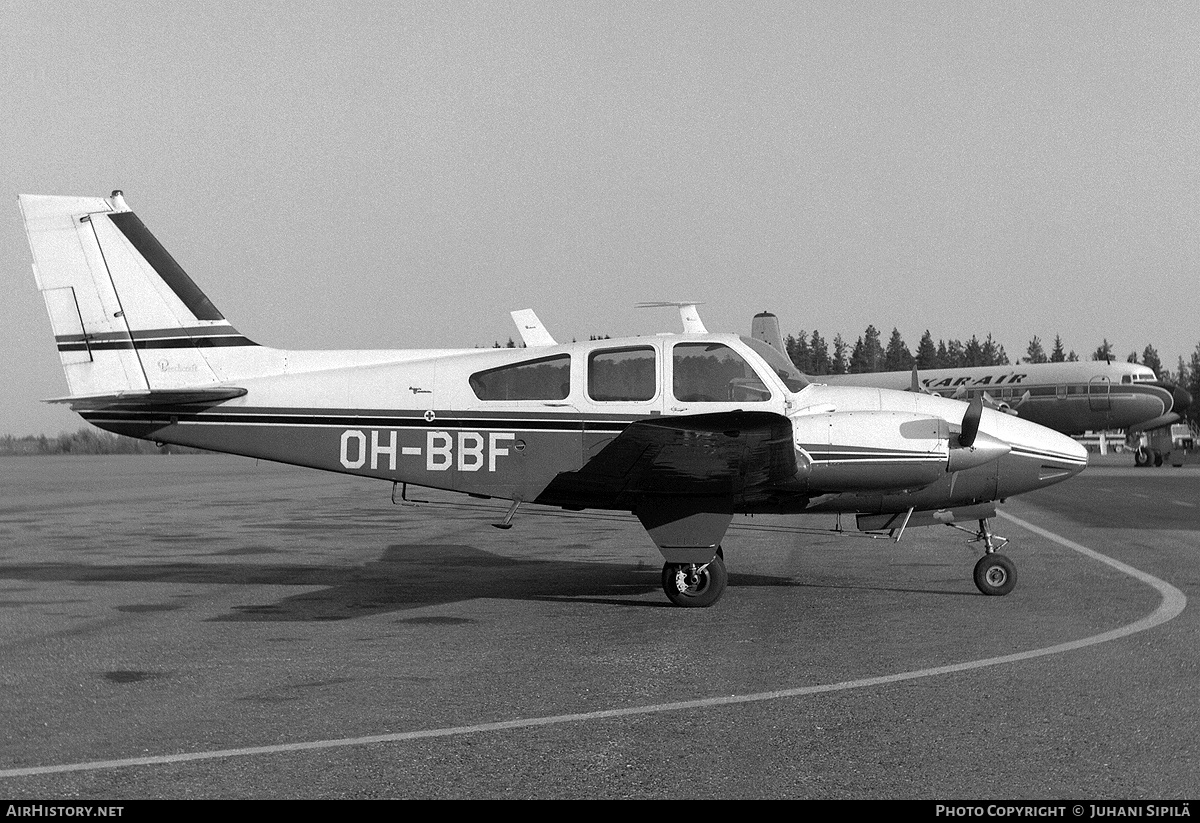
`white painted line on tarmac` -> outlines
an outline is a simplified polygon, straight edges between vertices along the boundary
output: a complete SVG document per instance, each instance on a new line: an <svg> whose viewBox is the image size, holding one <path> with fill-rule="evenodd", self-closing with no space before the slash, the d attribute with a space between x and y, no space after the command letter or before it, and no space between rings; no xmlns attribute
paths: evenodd
<svg viewBox="0 0 1200 823"><path fill-rule="evenodd" d="M1125 637L1160 625L1172 619L1184 610L1187 600L1182 591L1156 577L1002 511L1000 516L1029 531L1107 565L1156 589L1163 598L1154 612L1131 624L1090 637L1033 650L984 659L862 679L764 692L615 709L512 720L398 733L122 759L0 770L0 778L7 778L77 772L295 752L475 734L719 706L743 704L878 686L996 666L1075 650Z"/></svg>

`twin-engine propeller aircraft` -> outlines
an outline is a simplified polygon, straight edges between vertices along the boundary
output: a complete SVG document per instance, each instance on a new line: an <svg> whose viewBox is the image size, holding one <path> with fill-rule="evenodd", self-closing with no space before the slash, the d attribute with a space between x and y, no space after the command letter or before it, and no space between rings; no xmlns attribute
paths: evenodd
<svg viewBox="0 0 1200 823"><path fill-rule="evenodd" d="M20 196L37 282L47 305L71 395L59 399L101 429L141 438L510 501L503 528L522 504L629 511L637 516L664 557L662 588L677 606L707 606L717 601L728 581L720 542L735 513L856 513L860 530L890 530L897 540L907 526L976 521L984 555L975 568L975 583L984 594L1005 595L1015 584L1015 567L998 549L988 525L997 500L1064 480L1086 467L1086 450L1047 428L972 404L919 393L811 384L775 349L751 338L707 332L693 306L683 306L686 333L558 344L530 310L513 313L527 345L520 349L365 351L284 351L256 345L236 331L115 192L109 198Z"/></svg>
<svg viewBox="0 0 1200 823"><path fill-rule="evenodd" d="M936 369L908 372L894 371L820 376L820 380L838 386L864 386L921 392L967 401L979 397L986 407L1018 416L1068 435L1094 431L1119 429L1131 434L1162 430L1179 421L1192 401L1191 394L1178 385L1159 380L1152 368L1134 363L1113 361L1077 361L1069 362ZM784 351L777 318L767 311L753 317L751 336ZM1138 465L1154 462L1161 466L1164 454L1153 448L1135 454Z"/></svg>

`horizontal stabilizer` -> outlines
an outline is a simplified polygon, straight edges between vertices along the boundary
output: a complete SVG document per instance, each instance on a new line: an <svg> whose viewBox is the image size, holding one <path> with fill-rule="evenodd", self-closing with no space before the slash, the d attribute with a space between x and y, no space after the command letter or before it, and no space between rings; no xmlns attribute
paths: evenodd
<svg viewBox="0 0 1200 823"><path fill-rule="evenodd" d="M43 402L59 404L69 404L73 410L121 407L141 407L153 405L173 405L214 404L246 395L248 390L238 387L222 387L120 392L115 394L80 396L71 396L49 399Z"/></svg>
<svg viewBox="0 0 1200 823"><path fill-rule="evenodd" d="M636 304L636 308L674 307L679 308L684 334L706 334L707 330L699 315L697 307L700 303L692 301L655 301Z"/></svg>

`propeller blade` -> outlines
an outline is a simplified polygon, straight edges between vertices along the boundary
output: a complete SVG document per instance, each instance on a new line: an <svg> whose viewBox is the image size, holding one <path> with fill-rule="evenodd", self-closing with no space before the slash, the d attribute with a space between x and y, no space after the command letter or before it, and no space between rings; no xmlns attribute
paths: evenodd
<svg viewBox="0 0 1200 823"><path fill-rule="evenodd" d="M962 448L969 448L974 442L979 429L983 406L983 401L981 397L976 397L970 403L962 421L959 443Z"/></svg>

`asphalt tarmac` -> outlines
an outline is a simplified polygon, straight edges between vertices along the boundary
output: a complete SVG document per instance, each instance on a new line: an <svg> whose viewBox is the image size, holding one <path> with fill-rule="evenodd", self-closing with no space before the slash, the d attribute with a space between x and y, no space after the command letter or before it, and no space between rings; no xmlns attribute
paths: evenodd
<svg viewBox="0 0 1200 823"><path fill-rule="evenodd" d="M1200 620L1186 600L1200 596L1200 468L1094 467L1062 485L1008 501L994 525L1018 569L1017 588L1005 598L984 597L970 579L980 548L951 527L909 529L899 544L836 528L835 518L738 517L723 546L731 582L713 609L672 608L660 588L661 557L634 519L602 514L520 510L511 531L493 529L503 507L418 490L423 505L393 505L388 484L229 457L0 458L0 796L13 799L270 798L825 798L1174 800L1200 797Z"/></svg>

